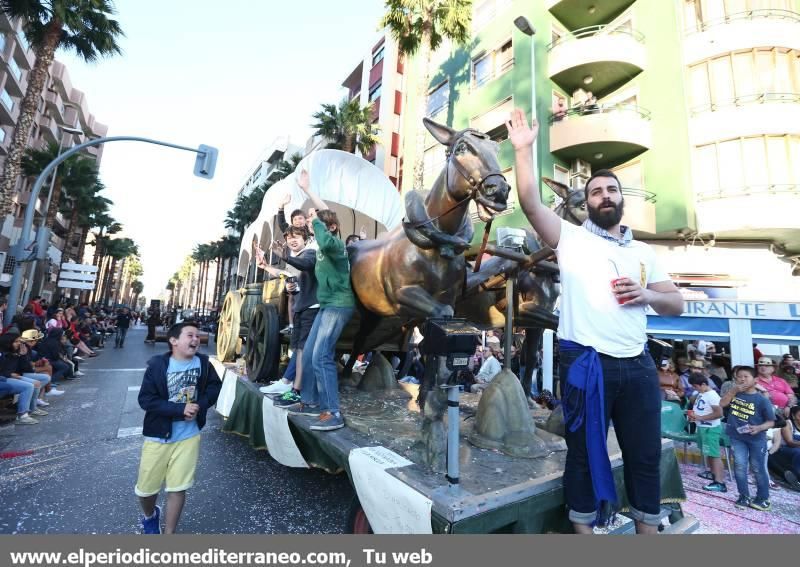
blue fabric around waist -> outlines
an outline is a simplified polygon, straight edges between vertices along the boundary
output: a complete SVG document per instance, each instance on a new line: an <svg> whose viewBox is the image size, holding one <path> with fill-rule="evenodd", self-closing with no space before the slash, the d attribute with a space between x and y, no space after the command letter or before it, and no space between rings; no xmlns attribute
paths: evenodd
<svg viewBox="0 0 800 567"><path fill-rule="evenodd" d="M612 521L618 506L617 496L610 461L608 455L605 411L603 371L600 356L595 349L572 341L561 339L559 343L560 352L580 352L579 356L570 366L562 394L562 403L565 427L573 433L585 424L586 447L597 515L595 525L603 527Z"/></svg>

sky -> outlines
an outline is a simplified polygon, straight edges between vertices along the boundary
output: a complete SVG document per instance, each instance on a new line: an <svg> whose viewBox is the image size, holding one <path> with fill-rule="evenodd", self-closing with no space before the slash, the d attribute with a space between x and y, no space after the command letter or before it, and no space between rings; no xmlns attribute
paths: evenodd
<svg viewBox="0 0 800 567"><path fill-rule="evenodd" d="M224 3L201 0L115 0L116 15L127 37L121 38L122 55L88 64L63 51L55 57L67 65L73 87L85 92L91 114L109 127L108 136L140 136L190 147L206 144L220 149L215 178L209 181L192 175L196 154L137 142L113 142L105 145L99 174L107 188L104 195L114 201L112 215L125 226L124 233L138 244L145 273L142 278L146 298L157 297L194 245L216 240L224 234L223 219L233 205L237 192L267 146L277 137L287 135L302 143L311 135L311 115L325 102L337 102L344 93L341 84L380 37L377 26L384 9L382 0L307 0L283 2L272 0L228 0Z"/></svg>

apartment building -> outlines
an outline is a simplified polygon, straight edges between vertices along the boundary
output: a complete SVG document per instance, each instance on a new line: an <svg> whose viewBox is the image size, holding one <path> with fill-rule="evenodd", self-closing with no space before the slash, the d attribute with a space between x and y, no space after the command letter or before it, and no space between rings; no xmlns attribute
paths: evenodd
<svg viewBox="0 0 800 567"><path fill-rule="evenodd" d="M237 198L243 195L247 195L256 187L270 181L275 180L278 173L278 167L281 161L287 160L295 154L304 155L304 148L293 143L289 136L287 135L277 137L266 147L261 156L257 159L256 164L243 183L237 194Z"/></svg>
<svg viewBox="0 0 800 567"><path fill-rule="evenodd" d="M62 63L54 60L40 103L29 138L29 145L38 149L50 143L57 143L64 150L93 138L105 136L109 128L96 120L89 110L86 95L72 85L67 69ZM35 61L35 57L22 32L19 23L9 21L4 13L0 13L0 105L0 167L4 162L19 115L21 102L27 87L27 76ZM20 236L26 208L30 203L31 190L36 178L20 178L13 199L12 213L2 220L0 231L0 251L5 253ZM54 265L58 265L63 254L68 257L76 252L75 243L65 242L69 232L69 219L58 213L53 228L48 255ZM42 191L36 204L34 226L39 227L43 219L47 191ZM102 146L86 149L84 153L99 164L102 157ZM9 285L11 273L3 273L0 277L0 287ZM3 272L10 272L10 266L6 263Z"/></svg>
<svg viewBox="0 0 800 567"><path fill-rule="evenodd" d="M637 237L652 243L677 281L682 285L735 294L738 298L795 301L800 291L800 259L800 13L800 2L793 0L547 0L475 0L472 39L467 46L445 46L433 55L426 114L455 128L477 127L499 142L500 162L513 186L513 156L504 123L511 108L521 108L541 124L537 152L538 173L574 187L582 187L594 169L614 169L625 189L625 223L632 227ZM426 187L445 163L444 148L429 137L424 156ZM416 101L408 99L404 162L413 164ZM492 228L527 225L513 194L510 210L495 221ZM524 16L536 30L532 37L513 24L517 16ZM407 91L413 93L417 73L408 74ZM546 203L557 199L543 184L542 193ZM409 190L412 180L408 175L402 187Z"/></svg>
<svg viewBox="0 0 800 567"><path fill-rule="evenodd" d="M400 55L397 43L388 32L384 32L381 38L367 51L342 84L350 100L357 97L362 107L372 102L375 122L380 130L379 134L380 142L364 158L381 168L394 185L399 187L401 180L401 138L404 97L404 77L405 69L404 58Z"/></svg>

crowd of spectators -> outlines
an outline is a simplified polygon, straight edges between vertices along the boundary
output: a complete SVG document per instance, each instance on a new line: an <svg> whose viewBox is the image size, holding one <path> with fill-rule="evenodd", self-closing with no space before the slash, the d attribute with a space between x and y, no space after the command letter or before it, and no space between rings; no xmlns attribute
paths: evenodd
<svg viewBox="0 0 800 567"><path fill-rule="evenodd" d="M51 411L54 398L64 395L66 384L83 376L80 366L86 360L98 356L109 336L115 336L117 344L124 340L124 333L121 329L130 323L131 315L127 307L115 310L102 307L91 307L86 303L76 304L64 298L50 303L36 295L27 305L10 320L5 320L6 299L0 300L0 400L16 409L15 425L34 425Z"/></svg>

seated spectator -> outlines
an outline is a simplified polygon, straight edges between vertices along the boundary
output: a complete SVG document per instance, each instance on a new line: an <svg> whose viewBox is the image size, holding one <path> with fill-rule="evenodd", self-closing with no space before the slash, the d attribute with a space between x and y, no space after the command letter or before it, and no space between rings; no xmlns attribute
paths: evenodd
<svg viewBox="0 0 800 567"><path fill-rule="evenodd" d="M788 416L789 408L797 404L797 399L794 393L785 380L774 374L775 370L775 363L770 357L762 357L758 362L757 368L758 372L757 385L761 386L766 390L773 405L777 407L787 418Z"/></svg>
<svg viewBox="0 0 800 567"><path fill-rule="evenodd" d="M69 326L66 332L70 343L80 352L89 357L96 357L98 354L91 350L82 339L78 326L78 319L75 314L70 320Z"/></svg>
<svg viewBox="0 0 800 567"><path fill-rule="evenodd" d="M659 383L662 394L662 399L675 402L680 403L685 399L684 392L679 375L675 371L675 364L670 360L666 358L658 369Z"/></svg>
<svg viewBox="0 0 800 567"><path fill-rule="evenodd" d="M47 321L46 326L46 330L49 330L57 328L62 329L66 329L70 326L67 320L66 321L64 310L59 307L54 313L52 318Z"/></svg>
<svg viewBox="0 0 800 567"><path fill-rule="evenodd" d="M49 361L53 368L53 380L58 381L62 378L66 380L71 380L75 378L75 367L67 358L66 349L62 341L66 341L63 329L53 329L48 332L47 336L39 345L38 353Z"/></svg>
<svg viewBox="0 0 800 567"><path fill-rule="evenodd" d="M793 391L797 392L798 388L798 369L795 365L794 357L790 354L785 354L782 358L779 371L777 373L778 376L784 379Z"/></svg>
<svg viewBox="0 0 800 567"><path fill-rule="evenodd" d="M781 444L777 451L773 454L769 456L769 463L773 469L780 470L784 479L792 489L800 491L800 406L795 405L790 410L789 417L786 424L781 430Z"/></svg>
<svg viewBox="0 0 800 567"><path fill-rule="evenodd" d="M17 395L17 415L15 423L19 425L31 425L39 423L37 419L30 416L32 402L35 405L34 390L34 386L29 383L0 376L0 396L11 395Z"/></svg>
<svg viewBox="0 0 800 567"><path fill-rule="evenodd" d="M502 367L498 359L500 356L500 351L498 347L491 346L484 350L484 360L479 371L475 377L475 382L470 389L472 393L482 392L502 369Z"/></svg>
<svg viewBox="0 0 800 567"><path fill-rule="evenodd" d="M0 375L13 385L17 382L29 383L33 388L26 412L33 416L47 416L48 412L40 408L50 404L43 399L45 385L51 381L48 375L34 373L29 361L24 357L20 357L19 352L21 343L19 334L6 333L0 336Z"/></svg>
<svg viewBox="0 0 800 567"><path fill-rule="evenodd" d="M44 336L39 330L28 330L23 333L20 338L23 346L20 350L20 354L30 360L32 366L35 373L41 374L45 374L50 377L50 384L45 388L47 396L61 396L65 392L57 389L58 383L52 379L53 375L53 368L49 361L38 353L37 348L39 342Z"/></svg>

